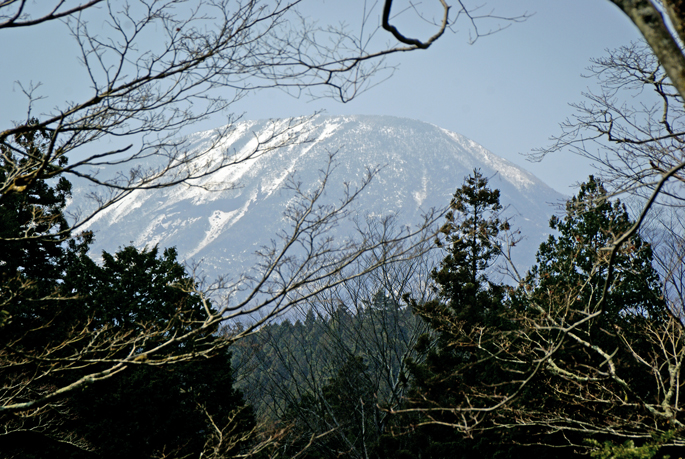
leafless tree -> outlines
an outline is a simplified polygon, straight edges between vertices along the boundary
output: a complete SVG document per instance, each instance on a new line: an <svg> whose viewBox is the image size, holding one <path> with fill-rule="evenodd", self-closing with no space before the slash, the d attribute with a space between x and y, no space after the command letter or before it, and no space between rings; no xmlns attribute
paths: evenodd
<svg viewBox="0 0 685 459"><path fill-rule="evenodd" d="M680 433L682 422L678 398L682 384L680 380L683 353L682 330L683 253L682 249L683 227L681 221L685 159L683 148L685 132L682 87L675 70L682 57L682 48L671 49L671 57L664 56L666 39L681 43L683 11L672 1L653 4L649 2L614 2L634 5L627 9L637 14L633 6L642 3L644 13L656 9L665 16L670 38L644 32L657 25L638 24L647 43L635 43L609 52L608 56L593 60L589 75L599 81L599 91L586 93L584 102L575 104L576 114L561 125L562 134L554 137L552 146L537 151L540 157L562 150L570 151L593 160L599 174L617 193L630 193L639 205L636 224L626 233L615 234L603 252L598 253L597 264L612 263L616 254L621 253L638 230L654 244L654 263L662 277L668 320L661 321L638 318L635 323L644 339L638 346L629 338L626 330L615 330L624 344L617 349L599 348L571 331L602 313L604 294L599 296L580 322L535 323L539 328L559 330L560 344L549 344L547 356L540 356L539 371L550 365L559 379L577 387L579 400L600 402L602 406L615 408L613 419L603 418L597 422L573 426L577 431L637 438L664 434L671 429ZM604 369L588 364L594 371L567 368L555 361L554 355L563 349L562 341L568 346L581 345L603 362ZM634 394L634 375L652 373L652 399L629 403ZM633 374L621 373L619 362L639 362ZM556 299L563 311L573 310L573 297ZM556 421L546 420L548 427L557 422L559 431L574 424L560 417ZM608 376L615 384L598 383ZM552 385L557 390L570 390L566 387ZM608 278L604 293L610 288ZM668 441L678 443L677 436ZM650 418L653 423L640 422Z"/></svg>
<svg viewBox="0 0 685 459"><path fill-rule="evenodd" d="M685 9L680 1L676 0L610 0L621 9L638 28L654 54L662 65L666 74L677 92L681 97L685 97L685 56L681 45L685 38Z"/></svg>
<svg viewBox="0 0 685 459"><path fill-rule="evenodd" d="M683 308L677 300L680 256L674 253L665 282L671 284L663 317L658 320L639 311L623 311L630 316L630 326L605 330L619 345L606 348L590 340L585 331L605 313L607 295L616 285L616 258L634 251L633 239L655 203L680 201L682 176L685 161L682 157L682 103L685 92L685 58L683 51L685 10L675 1L614 1L639 28L656 60L638 47L626 48L605 61L597 61L599 77L605 78L607 92L589 97L592 103L578 108L583 112L578 122L565 125L568 129L546 153L569 146L609 167L609 175L621 189L641 192L646 201L634 225L625 231L613 234L606 246L598 248L594 268L606 273L604 283L598 286L585 283L564 291L552 290L534 299L523 312L512 311L513 329L503 332L481 328L465 328L459 323L452 324L456 345L478 349L483 357L476 363L493 362L512 377L500 383L467 388L461 406L441 406L403 410L421 412L429 422L447 424L468 433L480 430L521 427L585 436L606 435L615 438L646 439L659 434L670 444L684 446L679 437L663 437L669 432L679 432L683 429L679 405L680 373L683 357L682 325L678 312ZM659 99L659 107L649 104L633 108L616 104L615 91L625 88L643 91L646 85L652 88ZM520 396L537 387L566 410L537 410ZM588 140L602 140L601 149L610 144L609 156L588 151ZM597 416L575 416L573 408L590 407ZM581 302L587 289L593 289L589 302ZM443 413L454 415L454 421L444 422ZM587 129L594 130L595 136L584 137ZM645 392L644 383L652 388Z"/></svg>
<svg viewBox="0 0 685 459"><path fill-rule="evenodd" d="M673 170L674 183L664 187L657 203L676 205L682 202L682 166L683 159L682 148L685 137L683 99L668 78L659 62L645 43L635 43L609 52L608 56L593 60L589 76L597 80L600 91L586 93L584 102L574 104L575 112L574 117L561 124L562 134L554 137L552 145L537 152L537 156L541 157L562 150L567 150L593 161L603 179L619 193L625 191L636 193L644 198L648 197L663 176Z"/></svg>
<svg viewBox="0 0 685 459"><path fill-rule="evenodd" d="M279 124L248 153L238 156L228 149L219 156L210 155L216 144L199 151L190 149L184 135L193 124L215 114L227 114L232 103L252 91L276 87L292 93L331 96L346 102L365 90L374 75L385 68L384 56L430 47L459 16L469 16L468 28L491 18L461 4L455 13L444 0L439 2L440 17L428 39L417 39L393 25L392 0L386 0L378 16L364 8L358 31L343 27L320 27L306 16L306 1L216 0L171 1L165 0L116 2L107 0L34 2L25 0L0 0L0 31L6 44L12 41L12 30L62 21L79 47L81 69L90 82L87 97L60 105L46 113L37 113L34 106L41 98L40 85L18 82L28 101L25 118L0 129L0 149L3 165L0 205L9 197L27 192L37 182L61 178L82 179L93 186L94 205L72 216L68 228L58 228L53 217L36 206L21 235L2 238L6 243L21 240L67 240L100 211L136 191L179 185L193 186L195 180L254 158L266 151L306 139L298 129L300 121ZM28 353L21 352L21 336L0 349L0 367L6 374L29 363L39 370L4 381L0 390L0 412L21 418L40 417L47 410L59 407L62 399L71 392L137 365L166 365L199 357L216 349L170 355L165 351L179 343L199 341L213 333L220 323L260 312L262 320L224 339L219 346L225 346L255 331L260 324L332 287L365 274L383 264L412 258L416 245L409 241L426 233L428 224L411 231L387 232L382 239L370 239L361 226L357 235L339 243L328 238L326 231L348 216L350 203L376 173L372 169L356 188L346 187L338 204L321 206L321 198L332 167L326 165L319 184L292 185L295 201L285 214L290 227L260 253L262 262L240 279L224 280L203 287L194 282L177 286L204 298L206 317L181 333L143 323L136 333L77 324L66 341ZM30 281L17 276L12 285L2 285L2 302L15 302L33 287ZM45 382L52 374L92 370L57 388ZM207 292L227 289L241 293L209 308ZM391 32L398 44L380 45L372 39L381 27ZM371 252L379 254L375 264L356 272L360 257ZM104 176L98 171L104 167L116 170L115 176ZM227 134L236 117L228 115ZM175 319L185 321L182 308ZM52 294L42 299L61 300ZM231 188L234 183L212 185ZM369 27L377 16L379 26Z"/></svg>
<svg viewBox="0 0 685 459"><path fill-rule="evenodd" d="M84 71L90 83L89 96L38 116L32 108L40 97L38 85L18 83L28 98L26 119L0 131L0 143L6 150L4 155L11 165L0 189L0 194L19 192L35 180L61 176L75 176L105 188L98 202L103 208L135 189L147 189L191 182L223 168L230 167L294 139L288 136L290 125L275 131L270 139L261 139L255 150L238 157L228 152L211 162L203 161L213 146L201 151L188 151L186 141L177 135L190 125L213 114L226 113L232 103L253 91L276 87L296 94L307 92L348 101L365 89L373 76L384 69L383 56L430 47L448 28L450 7L440 1L441 20L435 24L434 34L424 41L406 36L390 23L392 0L385 1L381 23L400 43L395 46L378 46L372 39L378 27L371 27L372 12L364 10L359 33L345 28L320 28L303 14L307 4L302 0L269 2L257 0L231 2L227 0L127 2L54 0L50 7L23 0L0 2L0 30L7 37L17 27L39 27L42 23L58 20L65 22L78 45ZM40 153L28 151L20 141L21 135L42 130L48 134L48 141ZM96 172L102 165L119 167L116 177L100 177ZM472 9L462 6L456 16L468 14L473 26L489 17L469 15ZM75 229L92 215L91 211L74 222ZM118 138L114 150L106 143ZM234 118L229 116L228 131Z"/></svg>
<svg viewBox="0 0 685 459"><path fill-rule="evenodd" d="M605 180L614 184L617 192L626 191L638 192L646 199L654 189L659 188L660 196L647 202L667 202L671 204L682 201L683 170L685 163L682 153L683 135L683 102L685 95L685 56L682 45L685 37L685 7L677 0L612 0L638 28L645 42L627 46L611 52L608 57L595 60L589 70L591 75L599 80L601 90L597 93L587 93L585 102L575 105L576 115L562 124L562 134L554 137L552 145L539 151L533 156L539 158L559 150L569 150L593 160Z"/></svg>

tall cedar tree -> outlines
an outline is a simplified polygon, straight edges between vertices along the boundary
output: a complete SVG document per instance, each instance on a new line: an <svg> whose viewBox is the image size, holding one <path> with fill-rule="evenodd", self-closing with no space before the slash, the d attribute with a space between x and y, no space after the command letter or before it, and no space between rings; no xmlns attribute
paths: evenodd
<svg viewBox="0 0 685 459"><path fill-rule="evenodd" d="M464 185L457 190L450 204L451 209L446 216L447 221L440 230L444 237L444 242L438 241L447 253L440 266L432 271L431 276L439 290L439 299L422 304L413 304L414 311L426 320L434 331L434 335L424 335L418 345L419 351L425 355L425 363L412 366L413 378L417 394L426 399L436 401L445 397L456 396L453 377L455 369L470 361L473 355L473 347L455 343L455 328L467 335L481 327L498 324L506 290L505 286L491 282L487 277L488 270L493 267L502 250L500 233L509 230L509 223L499 217L502 207L499 201L499 191L488 188L486 179L477 169L465 181Z"/></svg>
<svg viewBox="0 0 685 459"><path fill-rule="evenodd" d="M444 242L438 242L448 252L438 268L434 269L431 276L439 290L439 299L423 304L413 303L413 310L426 320L433 332L421 337L416 349L426 358L423 362L411 362L409 366L413 387L410 398L416 408L453 407L463 405L462 389L489 377L490 368L472 367L478 356L471 337L484 327L501 327L506 286L492 282L486 277L497 261L502 249L501 233L509 230L509 223L501 217L500 192L488 188L488 181L478 170L474 170L455 194L441 232L444 236ZM382 448L388 451L396 448L395 455L411 457L419 454L424 458L439 458L491 454L493 445L481 444L476 440L467 441L452 428L438 425L438 423L457 423L460 419L445 411L397 421L401 424L437 422L418 429L405 440L393 441L386 438Z"/></svg>

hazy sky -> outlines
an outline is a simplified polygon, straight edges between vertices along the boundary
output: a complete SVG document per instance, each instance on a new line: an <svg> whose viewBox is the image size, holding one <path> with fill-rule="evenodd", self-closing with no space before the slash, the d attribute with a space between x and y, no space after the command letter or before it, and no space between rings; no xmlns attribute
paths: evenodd
<svg viewBox="0 0 685 459"><path fill-rule="evenodd" d="M393 56L387 63L400 66L393 76L347 104L325 99L296 99L276 90L263 92L243 99L233 107L235 112L244 114L244 119L273 118L306 115L323 109L328 114L372 114L401 116L429 122L471 138L496 154L524 167L564 194L572 194L571 184L586 178L592 169L579 158L560 154L537 163L529 163L521 154L546 145L548 137L558 132L558 124L574 113L568 104L582 100L580 94L595 83L581 76L592 57L602 57L606 49L621 46L639 38L637 30L609 0L502 0L487 2L484 12L491 9L500 14L534 13L529 19L469 45L467 24L456 24L457 34L449 33L428 50ZM4 88L0 95L0 126L6 127L9 119L21 119L25 112L25 103L14 80L43 82L42 93L51 97L41 102L45 111L60 103L63 97L78 98L82 84L74 76L80 71L75 48L64 32L63 24L56 23L38 28L0 31L0 63L0 85ZM312 0L314 12L337 16L343 10L353 18L361 8L362 0ZM197 127L205 129L221 124L223 118L217 117ZM461 182L462 177L455 177L455 187Z"/></svg>

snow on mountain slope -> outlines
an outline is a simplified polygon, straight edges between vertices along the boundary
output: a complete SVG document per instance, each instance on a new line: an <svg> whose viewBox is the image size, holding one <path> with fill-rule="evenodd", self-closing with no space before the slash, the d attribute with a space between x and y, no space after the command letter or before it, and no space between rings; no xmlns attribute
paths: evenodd
<svg viewBox="0 0 685 459"><path fill-rule="evenodd" d="M113 251L129 242L139 247L156 245L177 247L181 259L201 261L208 278L224 273L234 276L254 265L254 251L269 242L284 224L283 212L294 195L285 185L292 179L308 187L317 182L330 154L335 153L336 168L327 188L327 199L334 202L342 191L344 182L359 183L367 168L382 167L377 176L355 202L357 214L396 215L402 224L413 226L419 223L422 212L431 207L445 207L465 176L478 167L490 180L490 185L501 190L503 204L509 206L508 213L526 237L517 251L519 263L524 266L531 264L536 248L548 232L547 222L554 209L552 205L564 198L528 172L497 156L463 136L423 122L386 116L325 116L319 115L298 125L295 132L308 140L273 150L221 171L192 185L225 188L221 191L207 191L198 186L179 186L173 188L136 192L100 214L87 227L95 232L96 242L92 252L96 256L102 250ZM288 120L238 122L229 135L221 139L216 138L218 130L196 133L188 138L191 148L205 148L213 143L214 162L227 150L239 156L252 150L260 139L267 137L274 123L284 126Z"/></svg>

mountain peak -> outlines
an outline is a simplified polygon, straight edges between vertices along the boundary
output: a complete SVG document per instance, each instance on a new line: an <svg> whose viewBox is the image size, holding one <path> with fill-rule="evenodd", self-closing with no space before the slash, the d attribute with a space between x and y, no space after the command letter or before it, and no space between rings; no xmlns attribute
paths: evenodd
<svg viewBox="0 0 685 459"><path fill-rule="evenodd" d="M531 174L461 135L424 122L389 116L337 116L317 115L312 117L281 120L242 121L231 126L189 135L186 140L190 151L208 150L204 163L192 166L197 168L227 160L234 162L209 177L194 181L192 185L135 192L98 215L87 226L95 232L96 242L92 252L111 251L131 242L138 247L156 245L177 247L181 259L203 260L204 272L210 277L226 273L243 272L254 264L254 252L273 238L284 223L283 212L292 200L292 183L300 183L306 188L320 182L320 172L333 154L335 167L327 186L327 199L334 202L348 183L360 183L369 169L380 168L373 181L355 200L356 212L371 215L397 215L401 224L412 226L420 222L422 212L431 207L441 208L447 206L453 193L476 167L490 180L490 186L501 190L502 200L513 220L513 227L520 227L526 239L521 245L519 259L523 266L531 264L537 246L549 232L547 223L554 208L550 205L563 197ZM344 225L336 230L339 236L344 229Z"/></svg>

